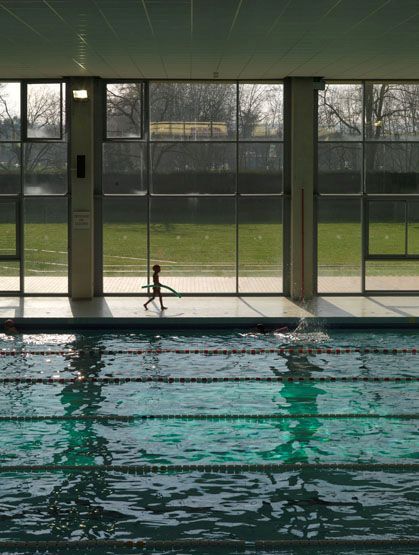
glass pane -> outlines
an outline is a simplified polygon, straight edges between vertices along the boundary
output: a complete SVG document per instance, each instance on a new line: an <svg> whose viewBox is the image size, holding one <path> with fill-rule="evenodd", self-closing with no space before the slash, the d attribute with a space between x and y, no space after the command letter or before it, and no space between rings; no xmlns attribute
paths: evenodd
<svg viewBox="0 0 419 555"><path fill-rule="evenodd" d="M408 249L407 251L409 255L419 255L419 202L409 202L407 206L408 214Z"/></svg>
<svg viewBox="0 0 419 555"><path fill-rule="evenodd" d="M366 290L375 291L415 291L419 289L419 260L391 260L377 261L366 261L365 266L365 284Z"/></svg>
<svg viewBox="0 0 419 555"><path fill-rule="evenodd" d="M327 84L324 91L319 91L318 98L318 137L320 141L337 140L349 141L352 140L358 141L362 140L362 85L358 84Z"/></svg>
<svg viewBox="0 0 419 555"><path fill-rule="evenodd" d="M283 136L283 84L241 84L239 87L239 135L240 139L262 140L271 139L281 139Z"/></svg>
<svg viewBox="0 0 419 555"><path fill-rule="evenodd" d="M21 173L21 148L19 143L0 143L0 194L18 194L20 191Z"/></svg>
<svg viewBox="0 0 419 555"><path fill-rule="evenodd" d="M16 255L16 203L12 202L0 202L0 256L12 256Z"/></svg>
<svg viewBox="0 0 419 555"><path fill-rule="evenodd" d="M61 124L62 104L62 100L61 95L62 87L61 83L41 83L37 84L28 84L27 89L27 138L60 139L62 134Z"/></svg>
<svg viewBox="0 0 419 555"><path fill-rule="evenodd" d="M104 272L103 285L105 293L144 293L140 286L147 285L147 199L141 198L120 199L110 198L103 199L103 266Z"/></svg>
<svg viewBox="0 0 419 555"><path fill-rule="evenodd" d="M323 143L319 143L318 148L318 189L319 193L328 194L344 194L359 193L362 188L362 144Z"/></svg>
<svg viewBox="0 0 419 555"><path fill-rule="evenodd" d="M419 175L418 171L419 163L419 144L382 143L380 144L370 143L365 145L366 181L366 189L368 193L383 194L387 193L400 194L408 194L419 193Z"/></svg>
<svg viewBox="0 0 419 555"><path fill-rule="evenodd" d="M151 255L151 266L157 263L162 266L161 282L170 286L180 292L206 292L210 293L235 292L236 288L235 217L235 203L233 198L151 198L151 224L150 233Z"/></svg>
<svg viewBox="0 0 419 555"><path fill-rule="evenodd" d="M359 199L318 199L318 228L317 232L318 238L317 250L318 262L318 293L361 292L361 204Z"/></svg>
<svg viewBox="0 0 419 555"><path fill-rule="evenodd" d="M135 142L127 142L121 143L111 142L103 144L103 190L104 194L145 194L147 187L147 177L146 144Z"/></svg>
<svg viewBox="0 0 419 555"><path fill-rule="evenodd" d="M283 257L282 250L282 198L268 199L267 198L240 198L238 215L239 225L239 291L257 293L282 292L282 263Z"/></svg>
<svg viewBox="0 0 419 555"><path fill-rule="evenodd" d="M398 84L378 83L374 84L367 81L365 84L365 132L367 140L399 140L403 141L419 140L419 84Z"/></svg>
<svg viewBox="0 0 419 555"><path fill-rule="evenodd" d="M142 118L141 114L142 96L142 83L136 82L131 83L117 83L107 84L106 89L106 129L108 138L123 138L125 139L142 137Z"/></svg>
<svg viewBox="0 0 419 555"><path fill-rule="evenodd" d="M155 82L150 84L150 135L152 140L227 140L236 138L236 84L213 82Z"/></svg>
<svg viewBox="0 0 419 555"><path fill-rule="evenodd" d="M20 99L20 83L6 82L0 82L0 139L1 141L5 140L16 141L20 140L21 132Z"/></svg>
<svg viewBox="0 0 419 555"><path fill-rule="evenodd" d="M37 195L66 194L68 186L67 169L67 145L64 143L26 143L24 146L24 166L23 170L24 192L27 195Z"/></svg>
<svg viewBox="0 0 419 555"><path fill-rule="evenodd" d="M4 292L19 291L20 289L20 262L15 260L0 260L0 291Z"/></svg>
<svg viewBox="0 0 419 555"><path fill-rule="evenodd" d="M280 143L246 143L239 144L239 192L242 194L266 194L281 193L283 188L283 145Z"/></svg>
<svg viewBox="0 0 419 555"><path fill-rule="evenodd" d="M369 233L369 246L368 250L369 254L378 255L382 255L395 254L400 255L405 253L406 225L405 227L406 215L406 203L403 201L371 201L369 204L369 225L368 229Z"/></svg>
<svg viewBox="0 0 419 555"><path fill-rule="evenodd" d="M151 158L152 162L151 175L151 191L156 194L233 194L236 189L236 148L235 144L222 143L224 144L205 143L193 144L166 143L162 144L152 144L151 149Z"/></svg>
<svg viewBox="0 0 419 555"><path fill-rule="evenodd" d="M67 198L46 198L44 199L26 199L24 209L25 273L25 293L68 293L68 217Z"/></svg>

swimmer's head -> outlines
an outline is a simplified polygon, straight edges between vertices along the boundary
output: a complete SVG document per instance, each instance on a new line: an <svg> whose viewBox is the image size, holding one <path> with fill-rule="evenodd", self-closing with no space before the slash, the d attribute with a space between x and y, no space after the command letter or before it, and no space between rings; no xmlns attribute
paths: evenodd
<svg viewBox="0 0 419 555"><path fill-rule="evenodd" d="M161 271L161 269L160 265L156 264L152 267L153 272L157 272L156 273Z"/></svg>
<svg viewBox="0 0 419 555"><path fill-rule="evenodd" d="M266 329L264 325L260 323L259 322L256 326L256 329L258 333L264 334L266 333Z"/></svg>
<svg viewBox="0 0 419 555"><path fill-rule="evenodd" d="M13 334L17 333L17 329L16 329L14 320L10 319L6 319L3 325L5 333L8 334Z"/></svg>

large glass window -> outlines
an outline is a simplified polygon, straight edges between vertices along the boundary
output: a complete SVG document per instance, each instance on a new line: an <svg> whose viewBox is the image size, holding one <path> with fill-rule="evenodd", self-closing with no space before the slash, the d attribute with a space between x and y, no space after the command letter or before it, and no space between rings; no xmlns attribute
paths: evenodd
<svg viewBox="0 0 419 555"><path fill-rule="evenodd" d="M363 261L362 266L356 263L357 273L364 267L364 273L361 277L361 291L419 290L419 283L415 277L417 272L415 258L419 259L417 224L417 202L414 195L419 195L418 165L419 161L419 84L366 81L362 83L327 84L324 91L319 91L318 120L318 167L317 190L319 197L318 208L318 292L355 292L348 262L357 243L356 259ZM350 233L343 232L349 217L358 222ZM334 271L327 267L333 258L338 262ZM358 207L357 218L353 218L354 202ZM336 272L340 274L340 283L331 275ZM361 201L363 206L361 223L359 208ZM326 284L326 271L330 274L330 283ZM365 236L360 238L360 229L365 230ZM352 246L342 243L347 240Z"/></svg>
<svg viewBox="0 0 419 555"><path fill-rule="evenodd" d="M27 120L27 139L62 139L63 105L63 91L64 85L60 83L29 83L27 86L27 100L26 104Z"/></svg>
<svg viewBox="0 0 419 555"><path fill-rule="evenodd" d="M234 194L236 189L236 151L234 143L181 143L159 143L151 145L151 191L156 194Z"/></svg>
<svg viewBox="0 0 419 555"><path fill-rule="evenodd" d="M66 193L68 188L67 165L67 146L64 142L56 143L29 142L24 145L24 166L23 170L24 182L24 193L27 195L62 195Z"/></svg>
<svg viewBox="0 0 419 555"><path fill-rule="evenodd" d="M106 87L106 136L109 138L122 139L137 139L142 137L142 83L138 82L130 82L126 83L108 83Z"/></svg>
<svg viewBox="0 0 419 555"><path fill-rule="evenodd" d="M372 194L419 194L419 143L396 143L368 143L365 145L366 187L366 192Z"/></svg>
<svg viewBox="0 0 419 555"><path fill-rule="evenodd" d="M177 290L190 293L214 293L219 292L234 293L236 289L236 244L235 203L233 198L195 198L153 198L151 202L150 225L150 259L153 264L158 263L163 269L161 281Z"/></svg>
<svg viewBox="0 0 419 555"><path fill-rule="evenodd" d="M103 194L114 195L145 194L147 190L147 152L145 143L133 142L112 142L104 143L103 148Z"/></svg>
<svg viewBox="0 0 419 555"><path fill-rule="evenodd" d="M419 269L419 260L386 260L367 260L365 264L365 289L368 291L418 291Z"/></svg>
<svg viewBox="0 0 419 555"><path fill-rule="evenodd" d="M107 85L107 119L103 150L103 223L104 253L103 264L105 292L137 292L150 276L150 269L156 262L162 266L162 282L184 293L277 293L282 291L283 84L267 83L156 81L136 84L138 92L144 90L148 103L144 108L144 134L136 137L124 132L117 135L113 103L116 96L113 83ZM120 83L118 89L119 103L124 106L131 100L134 83L129 88Z"/></svg>
<svg viewBox="0 0 419 555"><path fill-rule="evenodd" d="M16 195L20 193L21 183L21 147L20 143L15 142L13 143L0 143L0 194L12 194Z"/></svg>
<svg viewBox="0 0 419 555"><path fill-rule="evenodd" d="M280 197L275 198L251 197L243 197L239 199L238 211L238 240L239 250L238 255L239 265L238 272L240 292L254 292L276 293L282 290L283 233L282 222L282 201Z"/></svg>
<svg viewBox="0 0 419 555"><path fill-rule="evenodd" d="M362 143L339 143L326 142L318 144L318 192L324 194L349 194L360 193L362 189Z"/></svg>
<svg viewBox="0 0 419 555"><path fill-rule="evenodd" d="M0 82L0 141L20 141L21 135L21 117L20 113L21 105L21 85L17 82Z"/></svg>
<svg viewBox="0 0 419 555"><path fill-rule="evenodd" d="M234 140L236 136L236 85L232 83L208 82L155 82L150 84L150 134L152 140L185 140L189 141L200 140Z"/></svg>
<svg viewBox="0 0 419 555"><path fill-rule="evenodd" d="M1 234L0 257L2 265L0 281L0 291L21 292L32 294L64 294L68 292L68 205L67 201L68 187L67 148L65 126L65 84L61 82L42 81L24 82L0 82L0 220ZM25 118L21 123L21 104Z"/></svg>
<svg viewBox="0 0 419 555"><path fill-rule="evenodd" d="M317 256L318 264L318 293L352 292L361 292L361 204L360 199L339 199L323 198L318 200Z"/></svg>
<svg viewBox="0 0 419 555"><path fill-rule="evenodd" d="M250 83L239 85L239 136L241 140L245 139L254 141L256 140L283 139L283 84L264 84Z"/></svg>
<svg viewBox="0 0 419 555"><path fill-rule="evenodd" d="M17 228L16 224L17 210L16 202L11 200L10 202L3 200L0 203L0 257L9 256L17 256Z"/></svg>
<svg viewBox="0 0 419 555"><path fill-rule="evenodd" d="M318 136L320 141L362 141L362 116L363 112L362 95L362 84L347 84L327 84L324 91L319 91L318 108Z"/></svg>
<svg viewBox="0 0 419 555"><path fill-rule="evenodd" d="M25 293L67 293L68 289L68 207L66 198L26 198L24 202L25 278Z"/></svg>
<svg viewBox="0 0 419 555"><path fill-rule="evenodd" d="M148 218L147 199L143 197L129 198L107 198L103 199L103 272L104 278L103 288L105 293L141 293L141 285L146 285L147 275L147 226Z"/></svg>
<svg viewBox="0 0 419 555"><path fill-rule="evenodd" d="M278 194L283 192L283 147L282 143L258 142L260 143L244 142L239 144L238 191L242 194Z"/></svg>
<svg viewBox="0 0 419 555"><path fill-rule="evenodd" d="M419 141L419 84L391 83L379 83L365 82L365 131L366 139L374 141L381 140L406 141Z"/></svg>

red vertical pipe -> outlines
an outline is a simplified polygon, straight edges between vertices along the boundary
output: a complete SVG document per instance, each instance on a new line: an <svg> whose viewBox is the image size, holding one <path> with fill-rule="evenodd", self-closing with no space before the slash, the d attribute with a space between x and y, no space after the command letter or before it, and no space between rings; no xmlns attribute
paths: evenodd
<svg viewBox="0 0 419 555"><path fill-rule="evenodd" d="M304 262L305 254L305 235L304 204L304 187L301 190L301 300L304 300L305 286L304 278L305 272L305 266Z"/></svg>

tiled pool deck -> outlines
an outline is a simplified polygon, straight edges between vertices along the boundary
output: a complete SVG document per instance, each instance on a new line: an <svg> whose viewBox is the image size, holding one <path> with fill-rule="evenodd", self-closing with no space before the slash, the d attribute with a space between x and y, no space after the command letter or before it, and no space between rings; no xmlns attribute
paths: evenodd
<svg viewBox="0 0 419 555"><path fill-rule="evenodd" d="M303 318L319 320L326 325L337 326L375 326L379 325L400 326L419 326L419 296L382 296L368 297L354 296L348 297L336 296L318 297L303 305L280 296L264 297L186 297L180 299L173 297L167 297L165 302L168 307L166 311L161 312L156 303L150 303L148 312L143 309L144 297L114 297L96 298L84 301L74 301L64 297L0 297L0 321L9 318L15 319L18 325L30 327L107 327L124 326L138 329L142 327L185 326L201 327L210 326L251 326L261 322L269 325L296 324Z"/></svg>

